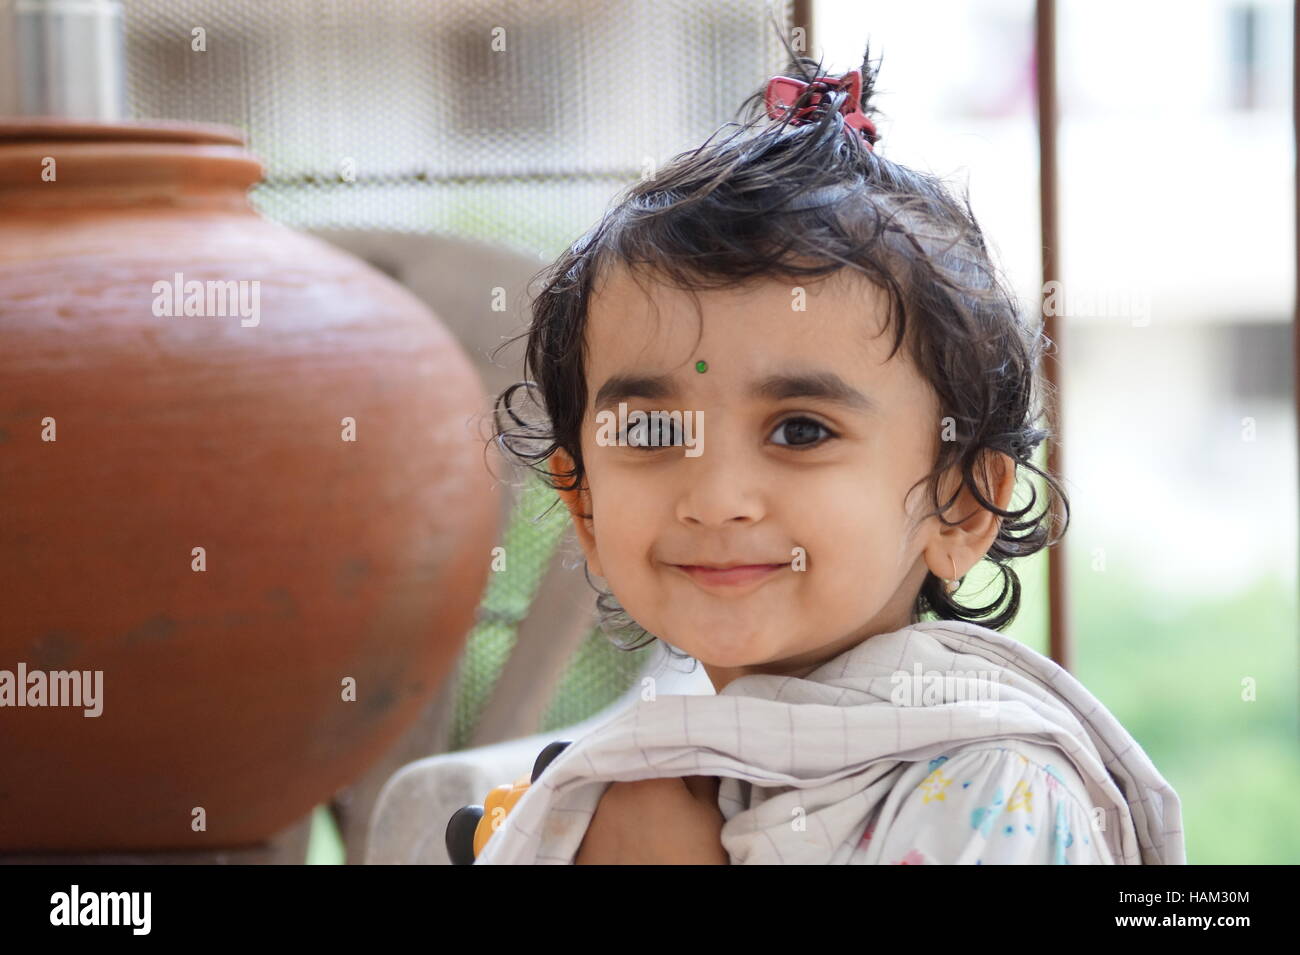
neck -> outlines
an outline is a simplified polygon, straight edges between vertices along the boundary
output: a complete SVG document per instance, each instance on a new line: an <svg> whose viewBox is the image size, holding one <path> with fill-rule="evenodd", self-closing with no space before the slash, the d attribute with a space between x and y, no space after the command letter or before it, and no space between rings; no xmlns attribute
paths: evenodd
<svg viewBox="0 0 1300 955"><path fill-rule="evenodd" d="M843 638L804 654L771 661L736 667L719 667L700 661L714 687L716 693L720 693L733 680L752 674L760 674L798 678L803 678L824 664L875 635L882 633L891 633L910 625L911 617L904 621L894 621L882 624L875 621L867 627L862 628Z"/></svg>

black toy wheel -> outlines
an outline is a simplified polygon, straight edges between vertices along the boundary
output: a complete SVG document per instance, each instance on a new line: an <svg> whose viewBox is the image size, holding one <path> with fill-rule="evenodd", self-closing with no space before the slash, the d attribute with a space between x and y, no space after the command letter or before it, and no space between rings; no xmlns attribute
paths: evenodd
<svg viewBox="0 0 1300 955"><path fill-rule="evenodd" d="M451 865L471 865L475 862L474 845L474 837L477 826L484 813L484 808L480 805L467 805L456 811L449 821L445 835L445 839Z"/></svg>
<svg viewBox="0 0 1300 955"><path fill-rule="evenodd" d="M536 758L531 775L530 782L535 782L550 763L573 742L568 740L550 742Z"/></svg>

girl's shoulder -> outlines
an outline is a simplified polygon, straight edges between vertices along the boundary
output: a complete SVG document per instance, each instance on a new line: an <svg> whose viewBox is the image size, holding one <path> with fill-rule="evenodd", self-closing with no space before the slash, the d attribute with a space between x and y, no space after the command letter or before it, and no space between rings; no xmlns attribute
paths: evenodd
<svg viewBox="0 0 1300 955"><path fill-rule="evenodd" d="M1086 784L1078 771L1059 749L1045 744L1016 739L1007 739L994 742L964 745L914 766L904 777L919 777L921 783L932 777L953 777L963 775L958 785L964 790L982 789L992 785L1021 783L1038 786L1041 792L1073 801L1086 811L1091 801Z"/></svg>
<svg viewBox="0 0 1300 955"><path fill-rule="evenodd" d="M1103 834L1097 830L1083 778L1058 749L1043 744L1011 739L962 745L928 760L917 761L898 775L894 788L867 829L877 840L869 860L885 864L1109 863L1113 860Z"/></svg>

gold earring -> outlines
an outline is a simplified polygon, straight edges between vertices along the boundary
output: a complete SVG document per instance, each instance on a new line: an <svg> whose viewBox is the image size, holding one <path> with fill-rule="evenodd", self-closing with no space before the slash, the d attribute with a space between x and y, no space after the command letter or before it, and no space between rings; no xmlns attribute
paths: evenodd
<svg viewBox="0 0 1300 955"><path fill-rule="evenodd" d="M944 578L945 587L945 591L948 595L952 595L960 586L960 580L958 579L955 564L955 560L950 553L950 559L953 569L953 578Z"/></svg>

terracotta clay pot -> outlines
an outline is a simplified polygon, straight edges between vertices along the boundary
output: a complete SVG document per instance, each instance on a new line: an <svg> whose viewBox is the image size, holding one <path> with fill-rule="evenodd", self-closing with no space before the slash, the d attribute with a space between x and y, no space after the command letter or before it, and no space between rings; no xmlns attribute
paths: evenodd
<svg viewBox="0 0 1300 955"><path fill-rule="evenodd" d="M0 671L57 671L102 672L102 713L89 717L85 706L0 706L0 850L189 849L254 845L295 822L382 756L444 682L470 628L490 564L500 505L475 418L486 405L480 378L455 340L416 298L359 260L256 215L245 192L263 173L235 129L194 124L102 125L23 120L0 121ZM195 281L202 295L172 294Z"/></svg>

